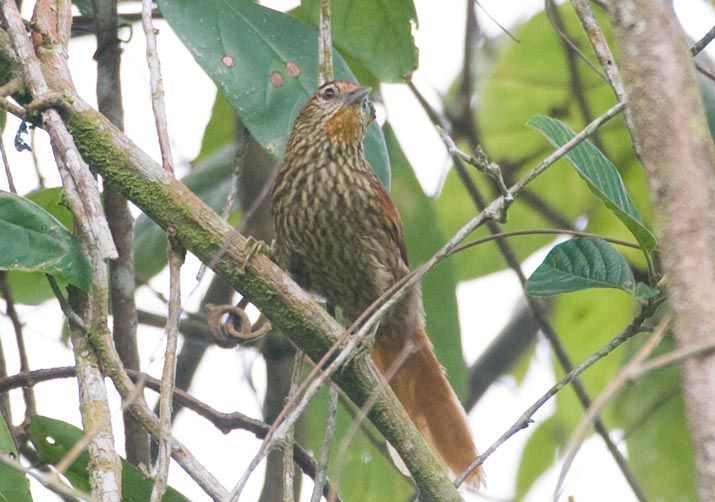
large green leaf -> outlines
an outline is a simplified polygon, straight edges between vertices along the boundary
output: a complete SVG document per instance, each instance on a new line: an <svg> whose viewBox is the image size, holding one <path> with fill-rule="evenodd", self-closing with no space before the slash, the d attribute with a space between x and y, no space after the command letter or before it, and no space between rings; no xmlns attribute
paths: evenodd
<svg viewBox="0 0 715 502"><path fill-rule="evenodd" d="M190 174L182 178L183 183L212 208L216 211L220 211L226 200L231 186L232 174L236 158L236 149L234 144L225 144L212 154L207 156L202 162L197 163ZM136 220L134 240L135 266L137 278L140 282L146 282L159 272L166 266L167 260L166 252L167 246L166 233L152 220L143 214Z"/></svg>
<svg viewBox="0 0 715 502"><path fill-rule="evenodd" d="M8 280L14 299L18 303L35 305L55 297L43 272L28 272L12 270L8 272ZM25 197L39 206L53 216L70 231L73 229L73 217L71 213L61 202L63 192L61 186L36 190L25 195Z"/></svg>
<svg viewBox="0 0 715 502"><path fill-rule="evenodd" d="M656 245L655 238L645 224L641 215L635 206L616 168L591 141L586 140L568 152L566 156L591 189L614 213L631 231L646 252L654 251ZM556 147L560 147L574 137L575 133L569 127L559 120L541 115L529 120L528 124L542 132L547 139Z"/></svg>
<svg viewBox="0 0 715 502"><path fill-rule="evenodd" d="M236 142L236 127L237 121L232 107L221 94L217 92L209 120L204 131L200 151L197 157L192 163L192 169L208 158L211 155L225 146Z"/></svg>
<svg viewBox="0 0 715 502"><path fill-rule="evenodd" d="M349 55L382 81L400 82L417 67L418 62L417 51L412 34L412 28L416 21L417 16L412 0L395 1L375 0L333 0L331 4L331 22L333 43L344 53ZM320 0L302 0L302 6L311 22L317 26L319 21Z"/></svg>
<svg viewBox="0 0 715 502"><path fill-rule="evenodd" d="M599 238L577 237L557 245L551 250L542 263L526 282L526 292L533 296L547 296L593 288L616 288L633 295L635 288L635 281L631 270L626 260L606 241Z"/></svg>
<svg viewBox="0 0 715 502"><path fill-rule="evenodd" d="M172 27L238 114L242 122L265 150L278 158L282 155L288 135L299 110L317 88L317 53L318 41L316 29L290 16L259 5L247 0L158 0L161 11ZM365 149L367 158L385 185L389 186L390 167L383 136L378 125L374 123L369 126L365 141ZM336 78L355 81L354 76L342 58L335 54L334 68Z"/></svg>
<svg viewBox="0 0 715 502"><path fill-rule="evenodd" d="M68 283L85 290L89 287L91 275L89 264L82 252L81 247L68 230L55 218L46 211L26 198L0 190L0 270L17 270L29 272L40 272L52 275L63 283Z"/></svg>
<svg viewBox="0 0 715 502"><path fill-rule="evenodd" d="M27 478L23 473L0 461L0 500L4 501L21 502L32 501ZM0 452L5 456L15 460L19 460L19 455L14 443L10 430L3 416L0 414Z"/></svg>
<svg viewBox="0 0 715 502"><path fill-rule="evenodd" d="M43 416L36 415L32 418L29 430L30 439L35 447L40 460L49 464L56 464L62 460L76 443L81 440L84 434L82 430L68 423ZM146 479L137 467L122 459L122 499L134 502L141 502L150 500L153 483L152 479ZM89 457L88 451L83 451L69 467L65 474L70 481L77 489L89 491L88 471ZM163 498L164 502L189 502L187 498L173 488L169 486Z"/></svg>
<svg viewBox="0 0 715 502"><path fill-rule="evenodd" d="M394 181L391 196L399 210L405 229L405 237L411 268L427 261L446 241L438 225L434 201L425 195L390 126L385 125L383 130L388 148ZM422 283L428 333L431 339L438 358L445 369L450 382L458 395L463 396L466 390L467 378L467 371L462 352L456 293L457 280L455 267L453 261L445 260L425 277Z"/></svg>

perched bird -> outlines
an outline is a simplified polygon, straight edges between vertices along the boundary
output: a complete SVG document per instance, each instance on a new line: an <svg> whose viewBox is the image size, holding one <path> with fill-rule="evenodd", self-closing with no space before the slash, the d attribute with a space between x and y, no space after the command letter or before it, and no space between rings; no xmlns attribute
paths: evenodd
<svg viewBox="0 0 715 502"><path fill-rule="evenodd" d="M272 190L272 215L275 228L275 251L279 263L291 273L301 286L317 293L342 310L344 317L352 322L375 300L392 285L409 272L402 222L395 206L364 156L363 141L367 125L374 119L374 110L367 98L370 89L345 81L334 81L322 85L299 112L287 145L284 159ZM407 343L415 348L390 380L390 385L410 417L437 455L454 475L459 474L478 456L465 413L436 358L424 328L424 316L420 287L415 285L380 323L371 353L373 360L383 373L390 369ZM477 469L466 481L476 487L482 483L482 471Z"/></svg>

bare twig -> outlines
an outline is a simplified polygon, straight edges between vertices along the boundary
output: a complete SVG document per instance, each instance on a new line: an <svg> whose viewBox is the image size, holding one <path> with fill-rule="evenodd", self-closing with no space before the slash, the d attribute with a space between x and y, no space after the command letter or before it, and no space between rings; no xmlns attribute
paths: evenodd
<svg viewBox="0 0 715 502"><path fill-rule="evenodd" d="M170 235L167 248L170 277L170 296L166 327L165 331L167 340L160 397L160 430L158 454L154 471L154 483L151 496L151 502L158 502L162 500L167 487L169 466L171 454L171 435L172 401L175 382L177 342L178 338L179 319L181 314L181 297L180 278L181 268L184 258L184 251L180 244Z"/></svg>
<svg viewBox="0 0 715 502"><path fill-rule="evenodd" d="M629 377L629 381L635 381L655 371L678 364L689 358L707 354L715 351L715 339L711 339L684 347L643 362L634 369Z"/></svg>
<svg viewBox="0 0 715 502"><path fill-rule="evenodd" d="M6 311L11 320L15 334L19 356L21 372L30 372L28 357L24 341L22 325L18 314L15 308L14 298L8 280L7 271L0 271L0 291L6 304ZM31 389L27 388L23 390L23 396L25 404L25 423L28 424L32 416L36 414L36 408L34 392Z"/></svg>
<svg viewBox="0 0 715 502"><path fill-rule="evenodd" d="M5 171L9 189L11 193L17 194L17 192L10 167L5 148L3 139L0 136L0 153Z"/></svg>
<svg viewBox="0 0 715 502"><path fill-rule="evenodd" d="M319 502L326 486L328 465L333 436L336 424L337 412L339 394L337 385L331 381L328 391L328 404L325 428L315 480L314 488L311 497L311 502ZM333 497L333 493L337 495L337 487L328 490L327 498Z"/></svg>
<svg viewBox="0 0 715 502"><path fill-rule="evenodd" d="M449 255L452 255L478 245L498 239L516 236L541 235L568 235L582 237L590 237L602 239L610 243L634 249L641 249L639 245L635 243L591 233L571 230L559 229L535 229L531 230L519 230L502 232L471 241L461 245L454 249Z"/></svg>
<svg viewBox="0 0 715 502"><path fill-rule="evenodd" d="M293 502L294 498L294 477L295 473L294 468L293 447L295 434L294 427L290 427L286 433L283 446L283 491L282 498L283 502ZM302 377L305 358L303 351L297 350L294 356L294 362L291 374L289 394L296 390Z"/></svg>
<svg viewBox="0 0 715 502"><path fill-rule="evenodd" d="M318 52L318 80L319 86L334 79L333 66L331 27L330 0L321 0L320 5L319 43Z"/></svg>
<svg viewBox="0 0 715 502"><path fill-rule="evenodd" d="M173 172L173 161L170 149L167 128L166 110L163 97L164 95L163 84L159 60L157 50L156 32L153 26L152 17L152 10L153 0L142 0L142 25L146 38L146 57L150 73L151 100L162 160L162 166L166 171Z"/></svg>
<svg viewBox="0 0 715 502"><path fill-rule="evenodd" d="M648 340L636 354L622 369L617 377L609 383L601 394L591 405L572 434L566 446L563 464L554 493L554 501L556 501L566 475L580 447L585 439L587 433L596 418L607 404L627 383L634 371L655 349L666 334L673 317L669 312L661 321Z"/></svg>
<svg viewBox="0 0 715 502"><path fill-rule="evenodd" d="M492 177L500 192L508 201L511 197L505 184L500 168L496 163L492 162L487 158L486 154L482 148L476 148L476 156L467 154L458 148L455 143L442 126L437 125L436 129L443 141L450 155L456 157L469 164L475 167L480 171L485 173L489 176Z"/></svg>
<svg viewBox="0 0 715 502"><path fill-rule="evenodd" d="M510 38L516 43L520 43L520 40L517 38L507 29L500 23L482 6L478 0L474 0L474 2L485 14L489 19L493 22Z"/></svg>
<svg viewBox="0 0 715 502"><path fill-rule="evenodd" d="M551 24L554 29L566 45L568 51L571 51L579 57L584 62L600 77L605 81L609 80L598 67L586 57L576 44L566 32L556 6L553 0L545 0L545 7L544 9Z"/></svg>
<svg viewBox="0 0 715 502"><path fill-rule="evenodd" d="M715 37L715 25L709 31L690 48L690 52L692 56L699 54Z"/></svg>
<svg viewBox="0 0 715 502"><path fill-rule="evenodd" d="M454 483L458 486L498 448L516 433L528 427L532 421L531 417L553 396L596 362L607 355L624 342L636 334L642 331L642 323L651 316L658 304L654 302L641 310L639 314L627 328L602 348L570 371L524 412L514 424L496 441L475 460L457 479Z"/></svg>

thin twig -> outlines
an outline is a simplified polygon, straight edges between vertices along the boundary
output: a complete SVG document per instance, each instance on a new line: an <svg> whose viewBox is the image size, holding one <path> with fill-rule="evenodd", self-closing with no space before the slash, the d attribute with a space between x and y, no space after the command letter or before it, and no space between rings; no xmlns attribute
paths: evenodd
<svg viewBox="0 0 715 502"><path fill-rule="evenodd" d="M293 450L295 427L290 427L286 434L283 447L283 479L283 491L282 498L283 502L293 502L294 498L294 479L295 473L294 466ZM294 354L294 362L291 375L289 395L297 388L302 377L305 359L305 354L299 350Z"/></svg>
<svg viewBox="0 0 715 502"><path fill-rule="evenodd" d="M0 271L0 291L6 304L6 311L11 320L15 334L20 363L20 372L30 372L28 357L24 340L22 324L16 309L13 294L7 276L7 271ZM28 424L32 416L36 415L36 403L34 393L31 389L23 389L23 396L25 404L25 423Z"/></svg>
<svg viewBox="0 0 715 502"><path fill-rule="evenodd" d="M454 481L458 487L472 472L485 462L492 453L516 433L528 427L532 421L532 416L548 401L563 388L596 362L609 354L616 348L636 334L642 332L642 323L652 315L658 303L654 302L641 310L638 316L622 332L603 347L579 365L575 367L565 375L543 395L529 407L505 433L486 450Z"/></svg>
<svg viewBox="0 0 715 502"><path fill-rule="evenodd" d="M173 161L169 144L169 139L167 129L166 109L163 97L164 95L163 83L157 49L156 31L153 26L152 17L152 10L153 0L142 0L142 25L146 38L146 57L150 73L151 100L162 160L162 166L166 171L173 172Z"/></svg>
<svg viewBox="0 0 715 502"><path fill-rule="evenodd" d="M468 242L455 248L450 254L450 256L457 253L478 245L498 239L516 236L543 235L568 235L580 237L589 237L602 239L610 243L634 249L641 249L640 245L635 243L591 233L572 230L558 229L535 229L531 230L520 230L501 232Z"/></svg>
<svg viewBox="0 0 715 502"><path fill-rule="evenodd" d="M634 371L655 349L667 332L673 318L672 312L663 317L649 339L630 361L622 368L617 377L608 384L604 390L591 405L572 434L566 446L563 464L554 492L554 502L557 500L567 473L580 447L585 439L587 432L605 406L626 384Z"/></svg>
<svg viewBox="0 0 715 502"><path fill-rule="evenodd" d="M715 350L715 339L711 339L703 342L684 347L643 362L630 373L629 380L634 381L639 379L652 372L666 368L680 363L687 358L708 354Z"/></svg>
<svg viewBox="0 0 715 502"><path fill-rule="evenodd" d="M520 43L520 40L517 38L507 29L500 23L482 6L478 0L474 0L474 2L486 15L489 19L493 22L510 38L516 43Z"/></svg>
<svg viewBox="0 0 715 502"><path fill-rule="evenodd" d="M167 339L162 377L162 383L160 397L160 430L158 454L154 469L154 481L150 501L155 502L161 501L167 488L169 467L171 455L171 434L172 402L176 372L176 357L179 322L181 311L181 297L180 278L181 268L184 258L183 247L170 235L167 247L170 281L170 294L165 332Z"/></svg>
<svg viewBox="0 0 715 502"><path fill-rule="evenodd" d="M692 56L695 56L701 52L715 37L715 25L709 31L690 48L690 52Z"/></svg>
<svg viewBox="0 0 715 502"><path fill-rule="evenodd" d="M600 77L605 81L608 82L608 78L594 63L590 61L566 32L557 10L554 0L545 0L545 4L544 9L551 24L554 29L566 45L567 46L567 50L572 51L596 73Z"/></svg>
<svg viewBox="0 0 715 502"><path fill-rule="evenodd" d="M331 17L330 0L321 0L320 5L319 40L318 55L318 80L319 86L334 79L333 66L331 27Z"/></svg>
<svg viewBox="0 0 715 502"><path fill-rule="evenodd" d="M0 135L0 153L2 157L2 160L5 171L9 189L12 194L17 194L17 190L15 186L12 174L6 152L3 139Z"/></svg>
<svg viewBox="0 0 715 502"><path fill-rule="evenodd" d="M339 393L338 387L334 382L330 382L328 390L328 407L324 434L317 469L313 491L311 497L310 502L319 502L326 486L327 472L333 436L336 425L337 412ZM337 487L328 490L328 494L326 498L330 499L334 492L337 496Z"/></svg>

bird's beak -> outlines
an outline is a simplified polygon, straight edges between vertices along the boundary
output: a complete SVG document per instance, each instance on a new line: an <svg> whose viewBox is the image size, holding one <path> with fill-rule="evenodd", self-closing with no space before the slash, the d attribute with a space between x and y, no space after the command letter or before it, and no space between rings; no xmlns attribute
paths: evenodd
<svg viewBox="0 0 715 502"><path fill-rule="evenodd" d="M372 91L371 87L366 86L362 86L351 92L344 98L343 103L344 106L348 106L355 103L358 103Z"/></svg>

